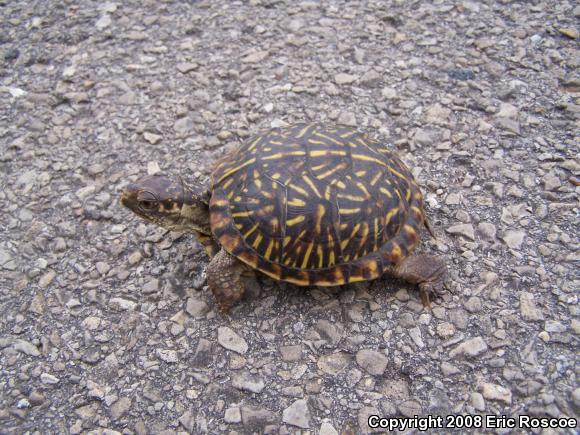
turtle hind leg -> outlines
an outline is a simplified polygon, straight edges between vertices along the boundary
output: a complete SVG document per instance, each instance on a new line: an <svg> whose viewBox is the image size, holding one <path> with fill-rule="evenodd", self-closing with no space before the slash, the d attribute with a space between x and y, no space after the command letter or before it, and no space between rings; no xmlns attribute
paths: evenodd
<svg viewBox="0 0 580 435"><path fill-rule="evenodd" d="M223 249L221 249L211 260L206 270L208 286L214 295L221 312L226 313L241 299L245 291L245 287L242 282L241 276L246 268L242 263Z"/></svg>
<svg viewBox="0 0 580 435"><path fill-rule="evenodd" d="M417 254L407 258L400 263L391 267L387 271L390 275L408 282L419 286L422 303L426 307L430 308L430 303L429 298L430 294L441 295L446 292L445 285L445 279L447 268L446 263L440 258L432 255L422 254Z"/></svg>

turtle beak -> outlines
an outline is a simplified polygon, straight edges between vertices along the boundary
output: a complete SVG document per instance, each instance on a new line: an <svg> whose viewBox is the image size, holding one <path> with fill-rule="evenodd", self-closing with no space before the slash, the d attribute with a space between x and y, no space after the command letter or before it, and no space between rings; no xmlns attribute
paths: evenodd
<svg viewBox="0 0 580 435"><path fill-rule="evenodd" d="M129 184L122 193L121 196L120 201L122 205L130 209L132 209L132 204L133 206L136 202L136 198L138 189L137 189L135 185L131 184Z"/></svg>

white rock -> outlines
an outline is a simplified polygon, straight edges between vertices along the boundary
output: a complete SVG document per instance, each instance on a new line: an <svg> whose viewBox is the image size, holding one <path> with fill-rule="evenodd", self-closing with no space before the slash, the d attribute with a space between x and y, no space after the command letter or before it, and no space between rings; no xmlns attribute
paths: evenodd
<svg viewBox="0 0 580 435"><path fill-rule="evenodd" d="M248 345L244 338L234 332L231 328L227 327L219 327L218 330L218 343L225 348L231 350L240 354L245 354L248 349Z"/></svg>
<svg viewBox="0 0 580 435"><path fill-rule="evenodd" d="M291 425L306 429L310 428L310 413L307 401L303 399L299 399L283 411L283 422Z"/></svg>
<svg viewBox="0 0 580 435"><path fill-rule="evenodd" d="M512 394L510 390L502 386L494 384L488 383L484 383L481 388L483 397L488 400L502 401L508 404L512 404Z"/></svg>

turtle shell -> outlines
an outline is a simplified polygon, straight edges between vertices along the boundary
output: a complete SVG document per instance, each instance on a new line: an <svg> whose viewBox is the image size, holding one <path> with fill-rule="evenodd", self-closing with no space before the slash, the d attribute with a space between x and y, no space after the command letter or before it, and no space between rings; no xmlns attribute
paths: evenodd
<svg viewBox="0 0 580 435"><path fill-rule="evenodd" d="M238 150L217 163L212 175L210 210L210 226L215 238L224 249L248 265L273 278L301 285L333 286L380 277L387 268L402 261L418 243L420 227L425 223L421 192L408 168L385 144L375 141L353 128L344 126L331 127L301 124L285 128L270 129L246 141Z"/></svg>

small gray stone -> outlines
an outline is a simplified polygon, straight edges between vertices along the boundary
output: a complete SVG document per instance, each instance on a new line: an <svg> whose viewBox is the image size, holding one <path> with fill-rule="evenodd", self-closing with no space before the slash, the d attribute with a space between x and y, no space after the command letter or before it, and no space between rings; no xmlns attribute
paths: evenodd
<svg viewBox="0 0 580 435"><path fill-rule="evenodd" d="M317 364L319 369L325 373L332 375L335 375L341 372L347 367L351 360L351 356L343 352L338 352L332 354L324 355L319 358Z"/></svg>
<svg viewBox="0 0 580 435"><path fill-rule="evenodd" d="M512 394L509 389L499 385L488 383L484 383L481 387L483 397L488 400L498 401L502 401L508 404L512 404Z"/></svg>
<svg viewBox="0 0 580 435"><path fill-rule="evenodd" d="M472 407L478 411L483 412L485 411L485 402L484 398L481 394L477 392L473 392L472 394L471 392L471 403Z"/></svg>
<svg viewBox="0 0 580 435"><path fill-rule="evenodd" d="M42 354L41 353L37 347L33 344L27 341L23 340L17 340L12 346L14 350L25 354L31 356L39 356Z"/></svg>
<svg viewBox="0 0 580 435"><path fill-rule="evenodd" d="M450 352L451 359L459 356L474 357L479 355L488 350L488 346L482 337L476 337L466 341L462 343Z"/></svg>
<svg viewBox="0 0 580 435"><path fill-rule="evenodd" d="M249 372L241 372L233 375L232 380L232 385L237 389L249 391L255 393L260 393L264 389L265 385L263 379L258 376L250 374Z"/></svg>
<svg viewBox="0 0 580 435"><path fill-rule="evenodd" d="M198 66L196 63L188 62L184 62L182 63L178 63L176 66L177 70L181 73L186 74L198 68Z"/></svg>
<svg viewBox="0 0 580 435"><path fill-rule="evenodd" d="M95 27L100 31L101 31L108 27L112 22L110 15L105 13L99 18L95 24Z"/></svg>
<svg viewBox="0 0 580 435"><path fill-rule="evenodd" d="M308 402L304 399L298 399L287 408L283 412L283 422L293 426L295 426L306 429L310 428L310 412L308 406Z"/></svg>
<svg viewBox="0 0 580 435"><path fill-rule="evenodd" d="M566 326L560 322L552 320L549 320L545 322L544 326L544 330L550 333L562 333L566 331Z"/></svg>
<svg viewBox="0 0 580 435"><path fill-rule="evenodd" d="M357 420L359 428L359 433L364 434L368 434L375 431L370 428L368 424L368 420L371 415L380 415L380 411L374 407L366 406L359 409L357 416Z"/></svg>
<svg viewBox="0 0 580 435"><path fill-rule="evenodd" d="M56 272L52 270L50 270L47 272L40 278L38 283L39 287L44 288L48 287L56 276Z"/></svg>
<svg viewBox="0 0 580 435"><path fill-rule="evenodd" d="M412 400L407 400L399 405L398 408L399 412L405 417L409 418L413 418L413 417L421 414L422 410L421 405L419 402Z"/></svg>
<svg viewBox="0 0 580 435"><path fill-rule="evenodd" d="M478 224L478 232L483 240L492 241L496 238L497 229L495 225L487 222L482 222Z"/></svg>
<svg viewBox="0 0 580 435"><path fill-rule="evenodd" d="M212 349L212 344L208 339L200 338L197 346L191 361L192 365L199 367L206 367L210 365L213 360Z"/></svg>
<svg viewBox="0 0 580 435"><path fill-rule="evenodd" d="M319 319L314 326L314 328L320 335L322 339L327 341L334 346L338 344L342 338L344 333L344 329L340 323L334 322L330 322L324 319Z"/></svg>
<svg viewBox="0 0 580 435"><path fill-rule="evenodd" d="M136 309L138 304L136 302L129 300L121 298L115 297L116 298L112 298L108 301L110 306L120 310L128 311L132 311Z"/></svg>
<svg viewBox="0 0 580 435"><path fill-rule="evenodd" d="M520 294L520 311L523 319L529 321L539 321L544 319L544 316L542 310L537 308L534 301L534 297L532 293L522 291Z"/></svg>
<svg viewBox="0 0 580 435"><path fill-rule="evenodd" d="M121 397L111 405L110 409L112 418L116 420L124 416L128 412L131 407L132 403L131 399L127 397Z"/></svg>
<svg viewBox="0 0 580 435"><path fill-rule="evenodd" d="M269 424L275 423L277 418L274 413L266 409L262 408L258 408L250 406L242 406L241 411L242 421L245 428L250 431L262 432L265 426Z"/></svg>
<svg viewBox="0 0 580 435"><path fill-rule="evenodd" d="M195 428L195 415L194 410L190 408L184 412L179 418L179 422L189 433L193 433L193 432Z"/></svg>
<svg viewBox="0 0 580 435"><path fill-rule="evenodd" d="M302 357L302 345L292 345L288 346L280 346L280 353L283 361L299 361Z"/></svg>
<svg viewBox="0 0 580 435"><path fill-rule="evenodd" d="M142 290L144 294L150 294L158 292L159 288L159 279L155 278L153 278L143 285Z"/></svg>
<svg viewBox="0 0 580 435"><path fill-rule="evenodd" d="M494 121L496 125L501 128L517 135L520 135L520 125L518 121L507 118L498 118Z"/></svg>
<svg viewBox="0 0 580 435"><path fill-rule="evenodd" d="M344 111L342 112L341 112L338 119L338 123L342 125L345 125L355 127L357 126L357 121L355 113L348 111Z"/></svg>
<svg viewBox="0 0 580 435"><path fill-rule="evenodd" d="M205 316L209 312L209 308L208 304L204 301L194 297L190 297L192 298L188 298L186 306L186 312L195 318L201 318Z"/></svg>
<svg viewBox="0 0 580 435"><path fill-rule="evenodd" d="M163 361L167 363L177 363L179 359L178 360L178 356L177 351L168 349L156 349L156 353L159 358Z"/></svg>
<svg viewBox="0 0 580 435"><path fill-rule="evenodd" d="M242 421L241 412L240 408L236 406L237 407L231 407L227 409L226 410L224 416L224 421L227 423L239 423Z"/></svg>
<svg viewBox="0 0 580 435"><path fill-rule="evenodd" d="M190 133L193 129L194 125L192 120L188 117L184 117L177 120L174 124L174 129L178 136L179 137L184 137Z"/></svg>
<svg viewBox="0 0 580 435"><path fill-rule="evenodd" d="M434 145L437 140L439 135L436 130L423 128L419 128L415 133L414 140L417 144L428 147Z"/></svg>
<svg viewBox="0 0 580 435"><path fill-rule="evenodd" d="M153 145L157 144L162 140L163 136L161 135L146 131L143 134L143 138L148 142Z"/></svg>
<svg viewBox="0 0 580 435"><path fill-rule="evenodd" d="M218 330L218 343L226 349L231 350L240 354L245 354L248 349L248 345L244 338L234 332L231 328L227 327L219 327Z"/></svg>
<svg viewBox="0 0 580 435"><path fill-rule="evenodd" d="M472 296L474 297L470 297L465 303L464 306L467 311L471 313L476 313L482 310L482 304L481 299L477 296Z"/></svg>
<svg viewBox="0 0 580 435"><path fill-rule="evenodd" d="M334 76L335 83L339 84L337 85L342 85L351 84L357 80L358 78L357 76L344 73L339 73Z"/></svg>
<svg viewBox="0 0 580 435"><path fill-rule="evenodd" d="M580 387L574 390L571 395L572 395L572 400L575 406L580 408Z"/></svg>
<svg viewBox="0 0 580 435"><path fill-rule="evenodd" d="M502 102L500 105L500 108L498 112L495 116L499 118L517 119L519 114L519 109L511 104Z"/></svg>
<svg viewBox="0 0 580 435"><path fill-rule="evenodd" d="M458 225L454 225L447 228L446 231L451 234L455 234L464 236L472 240L475 240L475 234L474 229L472 224L456 224Z"/></svg>
<svg viewBox="0 0 580 435"><path fill-rule="evenodd" d="M385 355L377 351L369 349L363 349L358 351L356 355L356 361L358 365L372 375L376 375L378 376L383 374L388 364L388 360Z"/></svg>
<svg viewBox="0 0 580 435"><path fill-rule="evenodd" d="M446 376L450 376L456 374L461 373L461 370L455 366L447 362L442 362L441 365L441 369L442 373Z"/></svg>
<svg viewBox="0 0 580 435"><path fill-rule="evenodd" d="M42 383L50 385L56 384L60 382L60 379L51 374L47 373L43 373L40 375L40 379Z"/></svg>
<svg viewBox="0 0 580 435"><path fill-rule="evenodd" d="M267 51L258 51L248 54L242 58L242 63L256 63L260 62L264 60L269 56L269 52Z"/></svg>
<svg viewBox="0 0 580 435"><path fill-rule="evenodd" d="M319 435L336 435L340 434L338 432L331 423L327 422L322 422L321 427L320 425Z"/></svg>
<svg viewBox="0 0 580 435"><path fill-rule="evenodd" d="M389 87L386 87L382 89L381 94L385 99L390 100L395 99L399 96L398 95L397 91L393 88Z"/></svg>
<svg viewBox="0 0 580 435"><path fill-rule="evenodd" d="M515 250L519 250L523 243L526 233L520 230L507 230L502 238L508 247Z"/></svg>

